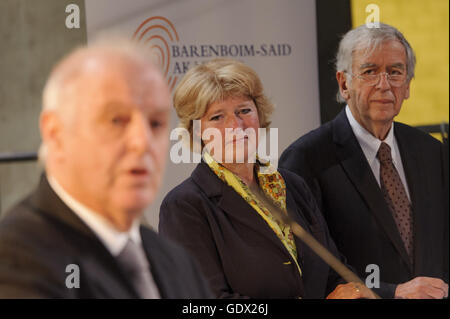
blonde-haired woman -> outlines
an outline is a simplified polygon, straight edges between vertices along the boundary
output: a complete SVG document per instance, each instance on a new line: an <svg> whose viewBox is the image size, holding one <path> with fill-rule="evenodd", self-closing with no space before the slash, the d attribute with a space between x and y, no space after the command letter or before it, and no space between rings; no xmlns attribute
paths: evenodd
<svg viewBox="0 0 450 319"><path fill-rule="evenodd" d="M188 71L174 93L174 105L182 126L188 130L193 141L196 134L201 138L202 160L190 177L167 194L160 208L159 233L183 245L196 259L216 296L220 298L324 298L331 292L330 298L352 298L369 297L368 292L352 283L338 286L343 280L299 240L293 236L289 226L279 223L256 195L263 196L274 203L301 225L334 254L338 253L312 195L304 182L300 177L282 169L263 171L262 167L268 165L259 162L255 155L258 142L258 128L268 128L273 106L264 93L262 83L254 70L239 61L219 59L199 65ZM256 133L237 136L228 134L230 129ZM201 131L195 132L193 120L200 120ZM206 130L212 129L221 134L205 134Z"/></svg>

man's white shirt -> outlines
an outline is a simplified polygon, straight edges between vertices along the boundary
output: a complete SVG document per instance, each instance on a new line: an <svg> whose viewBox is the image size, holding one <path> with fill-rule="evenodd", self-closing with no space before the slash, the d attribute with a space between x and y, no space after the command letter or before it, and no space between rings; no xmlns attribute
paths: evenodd
<svg viewBox="0 0 450 319"><path fill-rule="evenodd" d="M48 175L48 180L51 187L62 201L92 230L110 252L113 256L117 257L124 248L129 238L135 243L142 247L142 242L139 230L139 220L135 221L129 231L123 232L118 231L106 218L86 207L67 193L54 177Z"/></svg>
<svg viewBox="0 0 450 319"><path fill-rule="evenodd" d="M409 200L411 200L404 170L398 145L394 133L394 128L395 124L393 123L384 141L382 141L375 137L356 121L348 105L345 108L347 118L353 131L377 181L380 187L380 162L376 156L381 143L384 142L390 146L393 163L405 188Z"/></svg>

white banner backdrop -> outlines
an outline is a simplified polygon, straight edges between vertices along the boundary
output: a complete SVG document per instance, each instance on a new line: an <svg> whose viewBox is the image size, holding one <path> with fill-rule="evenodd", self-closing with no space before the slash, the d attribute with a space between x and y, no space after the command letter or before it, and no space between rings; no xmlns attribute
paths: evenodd
<svg viewBox="0 0 450 319"><path fill-rule="evenodd" d="M155 59L160 63L170 86L175 87L190 66L218 57L233 58L243 61L256 70L262 80L266 93L276 105L271 127L278 128L278 153L271 151L279 156L284 149L298 137L319 126L320 122L315 4L314 0L158 0L85 0L88 41L91 41L103 33L113 33L136 39L150 46ZM146 221L157 230L159 207L165 194L189 176L196 164L173 164L168 160L164 183L158 197L146 214ZM174 111L172 117L172 127L176 127L178 121Z"/></svg>

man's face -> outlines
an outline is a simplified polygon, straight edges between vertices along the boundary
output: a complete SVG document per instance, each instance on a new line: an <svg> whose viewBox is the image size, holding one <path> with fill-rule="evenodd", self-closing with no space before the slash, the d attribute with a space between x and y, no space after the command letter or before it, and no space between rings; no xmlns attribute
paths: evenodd
<svg viewBox="0 0 450 319"><path fill-rule="evenodd" d="M394 87L390 84L385 75L383 75L376 85L370 86L362 79L354 76L350 85L347 81L346 83L348 90L345 97L355 119L365 127L369 129L375 125L390 125L395 117L400 111L404 99L409 98L409 81L405 80L404 84L399 87ZM405 75L407 64L407 59L405 50L403 46L400 42L394 40L390 40L383 43L369 55L365 55L365 49L358 49L354 51L353 56L352 74L356 75L369 74L375 74L383 72L390 74L395 74L401 70Z"/></svg>
<svg viewBox="0 0 450 319"><path fill-rule="evenodd" d="M110 64L96 65L96 61L92 61L92 70L87 72L74 81L69 103L75 108L74 118L68 120L69 124L63 130L60 157L65 168L64 177L66 190L82 203L116 223L125 227L152 202L159 187L163 174L168 146L168 136L170 97L166 84L158 72L148 65L122 59L112 59ZM134 216L123 216L125 212Z"/></svg>

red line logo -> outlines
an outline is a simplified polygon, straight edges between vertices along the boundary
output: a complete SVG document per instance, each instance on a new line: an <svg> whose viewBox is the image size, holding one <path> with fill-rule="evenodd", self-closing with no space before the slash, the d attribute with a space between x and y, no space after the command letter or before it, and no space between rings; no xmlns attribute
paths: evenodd
<svg viewBox="0 0 450 319"><path fill-rule="evenodd" d="M163 71L164 74L167 79L170 88L172 91L179 77L176 76L168 76L171 65L171 57L169 45L179 42L179 36L172 22L166 18L161 16L155 16L147 19L141 23L134 33L133 40L149 45L151 53Z"/></svg>

